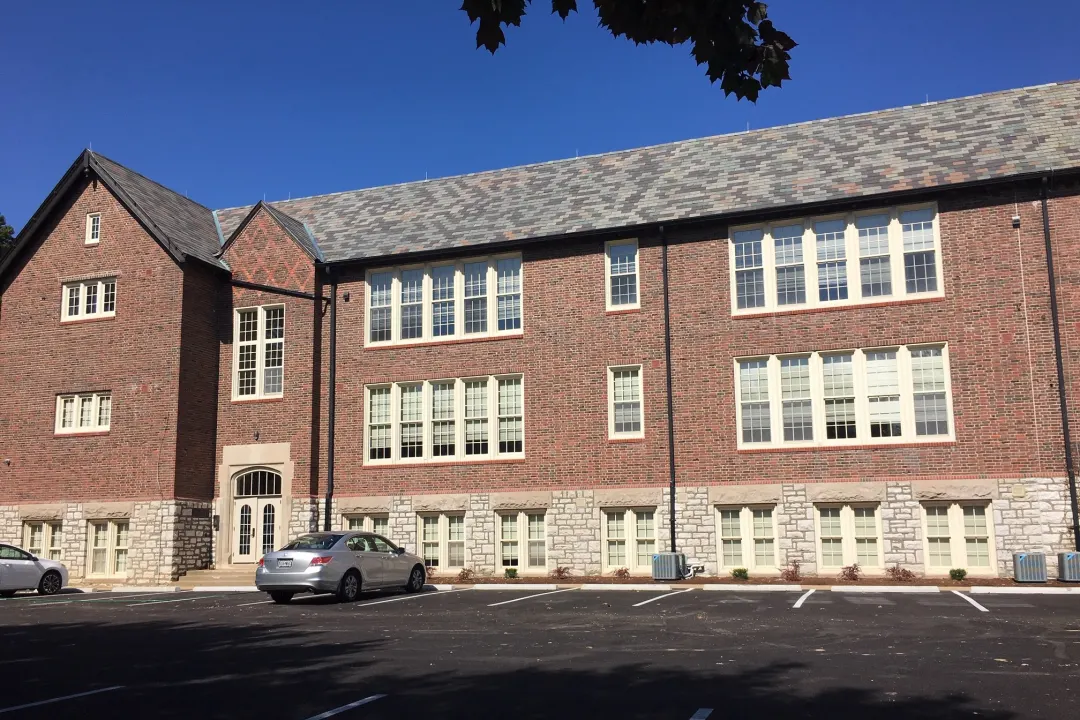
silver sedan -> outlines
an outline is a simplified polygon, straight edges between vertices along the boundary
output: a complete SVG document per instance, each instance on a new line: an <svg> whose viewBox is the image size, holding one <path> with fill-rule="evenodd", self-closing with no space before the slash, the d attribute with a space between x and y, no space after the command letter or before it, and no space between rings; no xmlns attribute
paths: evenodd
<svg viewBox="0 0 1080 720"><path fill-rule="evenodd" d="M36 589L41 595L52 595L60 591L68 581L68 572L64 565L56 561L39 558L28 552L11 545L0 544L0 597L10 597L20 590Z"/></svg>
<svg viewBox="0 0 1080 720"><path fill-rule="evenodd" d="M259 562L256 574L256 586L278 603L287 603L298 593L334 593L344 602L354 601L362 589L404 588L407 592L418 592L424 587L426 576L423 560L379 535L365 532L340 531L336 532L319 532L302 535L275 552L267 553Z"/></svg>

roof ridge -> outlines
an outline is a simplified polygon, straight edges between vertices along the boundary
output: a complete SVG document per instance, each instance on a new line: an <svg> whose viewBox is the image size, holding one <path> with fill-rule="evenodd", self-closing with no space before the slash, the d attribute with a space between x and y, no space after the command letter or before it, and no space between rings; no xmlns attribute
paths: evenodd
<svg viewBox="0 0 1080 720"><path fill-rule="evenodd" d="M202 208L212 213L216 211L189 197L161 183L121 163L88 148L87 150L92 156L109 162L125 170L170 193Z"/></svg>
<svg viewBox="0 0 1080 720"><path fill-rule="evenodd" d="M708 141L717 138L752 135L796 127L929 107L999 95L1018 94L1037 89L1077 83L1080 79L1074 79L980 93L922 103L905 105L807 120L770 126L751 130L717 134L589 154L570 158L561 158L451 175L392 183L271 201L261 201L267 204L284 204L306 200L318 199L412 185L471 177L556 164L573 162L600 157L607 157L676 145ZM216 209L214 213L251 208L253 204Z"/></svg>

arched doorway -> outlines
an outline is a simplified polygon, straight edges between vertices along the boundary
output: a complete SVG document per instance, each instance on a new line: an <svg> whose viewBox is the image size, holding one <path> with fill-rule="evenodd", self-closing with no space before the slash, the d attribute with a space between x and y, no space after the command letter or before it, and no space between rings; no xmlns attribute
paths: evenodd
<svg viewBox="0 0 1080 720"><path fill-rule="evenodd" d="M258 561L263 555L276 549L280 539L282 478L279 472L262 468L256 468L240 472L233 480L233 522L232 563L253 563Z"/></svg>

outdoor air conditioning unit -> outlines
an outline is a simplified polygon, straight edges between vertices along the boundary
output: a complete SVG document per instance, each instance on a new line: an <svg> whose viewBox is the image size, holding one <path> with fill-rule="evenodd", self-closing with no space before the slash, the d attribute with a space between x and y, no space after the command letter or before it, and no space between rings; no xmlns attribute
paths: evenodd
<svg viewBox="0 0 1080 720"><path fill-rule="evenodd" d="M683 579L687 575L686 558L684 553L662 552L652 555L652 579L663 581L674 581Z"/></svg>
<svg viewBox="0 0 1080 720"><path fill-rule="evenodd" d="M1063 552L1058 554L1059 580L1069 582L1080 582L1080 552Z"/></svg>
<svg viewBox="0 0 1080 720"><path fill-rule="evenodd" d="M1041 553L1014 553L1013 557L1014 567L1014 579L1018 582L1047 582L1048 578L1045 554Z"/></svg>

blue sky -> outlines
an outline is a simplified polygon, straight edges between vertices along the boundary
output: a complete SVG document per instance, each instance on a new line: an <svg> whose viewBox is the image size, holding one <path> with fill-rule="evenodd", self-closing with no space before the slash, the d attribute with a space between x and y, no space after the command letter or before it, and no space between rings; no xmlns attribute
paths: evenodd
<svg viewBox="0 0 1080 720"><path fill-rule="evenodd" d="M770 17L801 44L793 52L791 83L766 91L756 105L725 98L690 58L688 47L637 47L598 28L590 5L565 23L549 14L549 3L537 0L521 27L508 30L508 44L494 56L474 48L474 32L456 0L297 2L293 0L126 0L22 2L4 4L4 60L0 69L0 145L5 169L0 179L0 211L18 231L84 146L92 148L214 208L444 176L813 119L1080 77L1076 30L1080 25L1080 4L1069 0L1038 4L1038 17L1013 0L905 0L897 3L781 0L770 2Z"/></svg>

